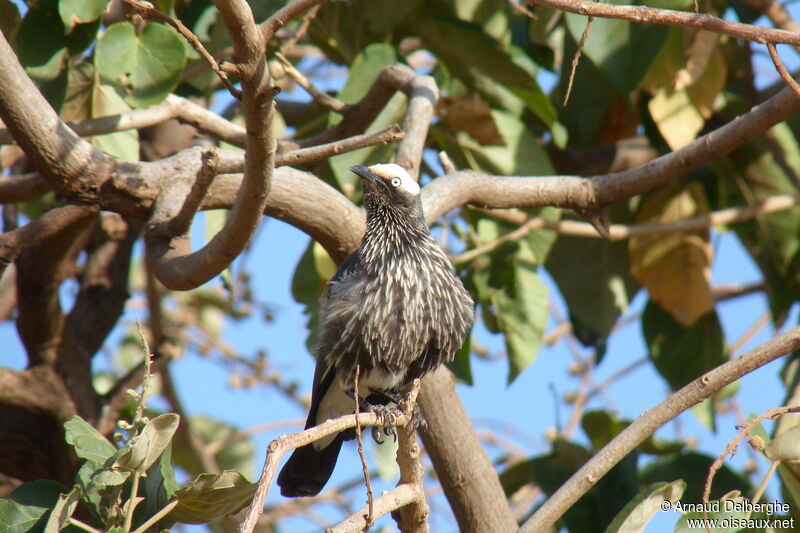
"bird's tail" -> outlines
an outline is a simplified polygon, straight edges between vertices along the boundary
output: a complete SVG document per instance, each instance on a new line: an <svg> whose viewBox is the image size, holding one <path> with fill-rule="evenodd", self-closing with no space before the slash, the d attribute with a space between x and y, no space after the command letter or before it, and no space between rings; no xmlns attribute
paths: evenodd
<svg viewBox="0 0 800 533"><path fill-rule="evenodd" d="M311 444L295 449L287 462L279 473L277 482L281 489L281 494L286 497L308 497L317 495L327 482L333 471L345 436L339 433L329 445L320 450L316 450Z"/></svg>

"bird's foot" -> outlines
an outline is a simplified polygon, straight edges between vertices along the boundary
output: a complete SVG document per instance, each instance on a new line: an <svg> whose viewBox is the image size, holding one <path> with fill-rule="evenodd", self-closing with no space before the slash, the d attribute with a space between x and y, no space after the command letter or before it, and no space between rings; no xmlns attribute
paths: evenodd
<svg viewBox="0 0 800 533"><path fill-rule="evenodd" d="M421 409L418 404L415 403L413 407L412 418L412 422L415 429L427 429L428 425L425 419Z"/></svg>
<svg viewBox="0 0 800 533"><path fill-rule="evenodd" d="M372 406L373 413L374 411L381 420L383 426L376 426L372 428L372 436L375 442L382 445L385 442L384 437L392 436L394 442L397 442L398 437L396 425L396 420L397 416L395 408L390 408L383 405Z"/></svg>

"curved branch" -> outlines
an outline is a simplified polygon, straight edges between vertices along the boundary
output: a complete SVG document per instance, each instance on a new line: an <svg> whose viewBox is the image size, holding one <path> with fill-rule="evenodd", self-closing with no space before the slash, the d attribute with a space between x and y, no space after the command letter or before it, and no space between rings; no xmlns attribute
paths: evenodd
<svg viewBox="0 0 800 533"><path fill-rule="evenodd" d="M800 325L728 362L715 368L682 388L652 409L645 412L597 453L549 498L520 529L520 533L531 533L548 530L564 513L604 475L632 450L661 427L690 407L704 400L725 386L758 368L784 355L800 348Z"/></svg>
<svg viewBox="0 0 800 533"><path fill-rule="evenodd" d="M231 0L218 3L218 8L233 42L242 89L242 101L247 137L244 178L224 227L200 250L193 252L185 236L164 240L156 237L148 240L148 256L156 277L170 289L187 290L198 286L216 276L234 260L249 242L259 224L269 193L275 164L276 144L273 132L274 100L275 90L271 85L261 36L256 27L249 7L244 0ZM177 180L166 184L160 194L156 212L159 221L167 214L174 199L165 197L179 193L172 186L180 188L184 182ZM204 160L198 174L213 177L216 172L216 163L211 169ZM200 190L209 186L198 183ZM199 204L199 198L192 198L195 204ZM188 205L193 213L196 206Z"/></svg>
<svg viewBox="0 0 800 533"><path fill-rule="evenodd" d="M396 162L407 169L412 177L418 179L419 169L431 121L439 95L438 87L434 79L429 76L415 76L410 84L409 93L409 101L403 125L403 130L406 136L397 146Z"/></svg>
<svg viewBox="0 0 800 533"><path fill-rule="evenodd" d="M586 178L571 176L525 177L500 177L472 171L460 171L437 178L423 188L423 203L426 219L430 223L452 209L468 203L490 208L556 206L585 211L596 210L623 199L647 192L722 156L756 137L776 124L785 120L800 110L800 98L788 87L781 92L717 129L704 135L682 148L654 159L643 165L629 170Z"/></svg>
<svg viewBox="0 0 800 533"><path fill-rule="evenodd" d="M11 203L28 201L39 197L52 189L52 186L37 172L18 175L6 176L0 176L0 203L4 204Z"/></svg>
<svg viewBox="0 0 800 533"><path fill-rule="evenodd" d="M723 20L712 15L639 6L625 6L576 0L525 0L532 6L541 5L577 14L595 17L622 19L640 23L658 24L697 28L746 40L758 42L766 41L776 43L800 45L800 34L783 30L763 27Z"/></svg>

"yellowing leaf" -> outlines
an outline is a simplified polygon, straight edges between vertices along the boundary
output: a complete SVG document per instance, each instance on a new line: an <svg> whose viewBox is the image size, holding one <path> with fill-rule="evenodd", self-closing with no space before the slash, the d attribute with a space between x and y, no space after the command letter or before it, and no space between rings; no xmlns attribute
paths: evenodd
<svg viewBox="0 0 800 533"><path fill-rule="evenodd" d="M631 238L629 245L630 261L633 275L649 291L651 298L670 314L677 322L687 327L713 308L713 300L709 283L712 253L707 229L702 231L650 235ZM661 223L675 221L707 213L708 207L700 184L691 184L682 190L668 189L659 191L645 199L636 218L636 223Z"/></svg>
<svg viewBox="0 0 800 533"><path fill-rule="evenodd" d="M698 110L694 107L686 90L674 91L668 89L660 88L648 104L649 111L661 134L673 150L677 150L693 141L704 125L704 119Z"/></svg>
<svg viewBox="0 0 800 533"><path fill-rule="evenodd" d="M724 88L727 76L727 64L718 48L715 48L711 54L711 58L702 74L687 90L690 99L700 114L706 119L710 118L713 112L713 107L717 98Z"/></svg>

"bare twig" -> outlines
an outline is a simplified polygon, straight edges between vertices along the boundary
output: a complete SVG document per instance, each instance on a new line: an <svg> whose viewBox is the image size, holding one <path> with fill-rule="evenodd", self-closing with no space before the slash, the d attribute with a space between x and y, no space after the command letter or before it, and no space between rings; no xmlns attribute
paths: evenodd
<svg viewBox="0 0 800 533"><path fill-rule="evenodd" d="M570 74L566 91L564 96L563 105L565 107L567 106L572 89L574 78L582 53L585 43L589 36L591 26L594 20L594 16L589 16L585 27L580 39L574 56L572 61Z"/></svg>
<svg viewBox="0 0 800 533"><path fill-rule="evenodd" d="M430 510L424 495L424 473L420 461L420 448L417 441L415 423L410 423L398 429L399 435L397 457L397 461L400 471L398 486L408 485L417 487L419 498L400 508L396 518L399 529L404 533L426 533L428 529L428 519ZM419 379L413 386L419 389ZM416 408L414 405L407 407L412 410Z"/></svg>
<svg viewBox="0 0 800 533"><path fill-rule="evenodd" d="M374 522L373 505L373 494L369 469L364 450L364 445L362 437L362 428L358 417L360 406L359 383L360 365L356 364L354 383L354 396L356 427L356 436L358 447L358 453L361 461L363 474L367 492L367 513L365 517L365 522L364 531L368 530Z"/></svg>
<svg viewBox="0 0 800 533"><path fill-rule="evenodd" d="M391 490L386 492L376 499L374 503L374 511L377 516L382 516L394 510L421 500L424 496L417 485L405 484L401 484ZM326 533L348 533L364 531L366 524L364 517L367 515L367 507L363 507L351 515L346 519L335 526L326 530Z"/></svg>
<svg viewBox="0 0 800 533"><path fill-rule="evenodd" d="M285 72L299 85L316 101L325 108L335 112L340 113L346 104L340 100L320 90L298 70L294 66L282 53L276 52L275 56L282 64Z"/></svg>
<svg viewBox="0 0 800 533"><path fill-rule="evenodd" d="M521 533L545 531L555 523L563 514L570 507L604 475L632 450L662 426L693 405L699 403L727 385L756 369L784 355L800 348L800 327L796 327L726 363L715 368L674 393L654 408L646 411L598 452L549 498L520 529Z"/></svg>
<svg viewBox="0 0 800 533"><path fill-rule="evenodd" d="M542 5L573 13L589 16L629 20L633 22L687 27L691 27L728 35L741 39L758 42L763 41L796 45L800 44L800 34L782 30L756 26L724 20L711 15L638 6L626 6L580 0L526 0L529 5Z"/></svg>
<svg viewBox="0 0 800 533"><path fill-rule="evenodd" d="M748 436L754 427L764 420L769 419L773 419L785 414L796 413L800 412L800 406L785 406L780 408L771 409L747 422L742 426L736 426L740 431L727 445L722 454L710 465L707 477L705 483L702 498L703 503L707 504L709 501L712 484L716 473L722 466L727 456L736 454L739 442L746 436ZM704 505L704 517L707 518L707 505Z"/></svg>
<svg viewBox="0 0 800 533"><path fill-rule="evenodd" d="M438 88L433 78L429 76L415 76L410 83L409 100L403 125L405 136L398 146L396 156L396 163L406 168L414 179L418 179L420 164L435 106L439 96Z"/></svg>
<svg viewBox="0 0 800 533"><path fill-rule="evenodd" d="M787 71L782 62L774 44L770 42L765 42L774 65L780 76L784 81L794 92L800 96L800 86Z"/></svg>
<svg viewBox="0 0 800 533"><path fill-rule="evenodd" d="M321 4L318 4L310 9L304 16L299 26L292 36L280 46L280 51L283 55L292 50L297 43L306 34L311 23L314 19L321 8Z"/></svg>
<svg viewBox="0 0 800 533"><path fill-rule="evenodd" d="M209 65L214 73L218 76L223 84L234 97L238 99L242 98L242 92L232 84L226 73L222 70L216 60L206 49L196 35L183 24L180 20L176 20L158 10L149 2L141 2L137 0L123 0L127 3L134 7L144 16L148 18L152 18L166 23L173 27L201 56Z"/></svg>
<svg viewBox="0 0 800 533"><path fill-rule="evenodd" d="M319 4L321 4L326 0L294 0L275 13L260 26L264 43L268 45L274 36L275 32L284 26L290 21L309 9Z"/></svg>
<svg viewBox="0 0 800 533"><path fill-rule="evenodd" d="M775 196L746 206L728 208L704 215L671 222L629 225L611 224L608 229L611 241L616 241L638 236L690 231L726 224L730 224L749 220L758 216L793 208L800 204L800 194ZM601 237L591 224L570 220L550 221L537 217L526 220L520 227L490 242L452 257L452 261L458 264L469 262L477 257L491 252L504 243L520 239L532 231L540 229L554 230L562 234L596 238Z"/></svg>

